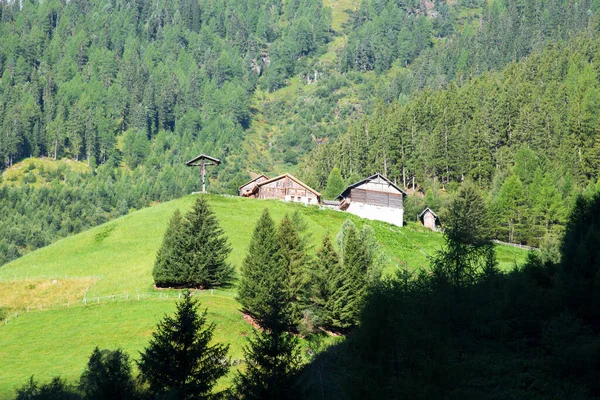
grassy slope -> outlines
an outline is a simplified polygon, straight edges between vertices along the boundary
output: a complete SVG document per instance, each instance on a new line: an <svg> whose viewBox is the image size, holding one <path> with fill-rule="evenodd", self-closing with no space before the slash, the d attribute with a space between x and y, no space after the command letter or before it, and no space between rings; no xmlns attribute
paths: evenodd
<svg viewBox="0 0 600 400"><path fill-rule="evenodd" d="M162 315L173 310L173 299L177 292L153 291L151 272L155 254L169 219L175 209L189 210L196 196L187 197L141 210L31 253L0 268L0 307L8 307L11 311L8 325L0 325L0 398L5 398L14 388L23 384L32 373L42 381L61 373L65 378L74 379L79 375L94 346L108 348L123 347L135 359L146 344L150 334ZM381 222L367 222L346 213L274 201L263 201L229 197L207 196L234 248L229 260L237 267L241 265L253 228L263 209L267 206L276 220L299 209L307 221L313 244L317 245L327 231L335 235L346 218L350 217L358 224L371 223L379 240L392 260L416 268L427 266L427 254L432 255L442 244L442 236L412 224L404 228L397 228ZM209 319L217 323L216 340L231 343L231 358L241 358L244 338L252 330L242 319L233 289L199 293L203 305L209 309ZM504 268L524 259L525 252L512 248L498 247L499 258ZM82 296L87 291L88 306L82 306ZM137 293L150 293L141 299L137 302ZM31 312L26 312L27 306L31 306Z"/></svg>
<svg viewBox="0 0 600 400"><path fill-rule="evenodd" d="M37 181L32 186L39 187L48 183L42 171L47 172L53 172L60 168L64 168L66 170L70 170L81 173L89 172L90 168L87 163L65 158L55 161L50 158L39 158L31 157L23 160L15 164L10 168L3 171L0 177L0 185L18 185L22 184L23 178L27 175L31 175L35 177Z"/></svg>

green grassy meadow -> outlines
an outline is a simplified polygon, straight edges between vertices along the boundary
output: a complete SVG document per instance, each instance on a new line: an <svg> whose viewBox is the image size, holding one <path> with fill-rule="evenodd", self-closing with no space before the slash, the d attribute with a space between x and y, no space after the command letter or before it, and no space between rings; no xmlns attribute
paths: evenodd
<svg viewBox="0 0 600 400"><path fill-rule="evenodd" d="M154 290L151 272L155 256L170 217L177 208L184 212L191 208L196 196L190 195L183 198L140 210L28 254L0 268L0 309L7 310L8 323L0 326L0 398L9 397L33 375L41 381L58 375L71 380L78 378L94 346L109 348L123 347L134 360L147 343L151 333L162 316L173 311L178 292L174 290ZM376 221L366 221L346 213L289 203L206 195L232 245L231 262L239 271L255 224L264 208L268 207L275 221L299 209L306 221L315 248L327 232L335 237L345 219L350 218L358 225L369 223L393 263L385 273L392 273L398 264L412 268L427 268L428 260L443 244L443 236L413 224L400 228ZM219 290L197 292L203 308L208 308L209 321L217 323L215 340L231 344L230 357L240 359L245 338L253 330L244 320L235 299L235 288ZM507 269L524 260L527 252L509 247L497 246L501 269ZM231 375L220 384L224 387L231 379Z"/></svg>

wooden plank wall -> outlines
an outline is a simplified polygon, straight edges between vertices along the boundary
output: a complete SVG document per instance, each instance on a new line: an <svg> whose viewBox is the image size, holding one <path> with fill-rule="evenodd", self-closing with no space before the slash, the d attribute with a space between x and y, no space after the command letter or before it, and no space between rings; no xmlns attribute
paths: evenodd
<svg viewBox="0 0 600 400"><path fill-rule="evenodd" d="M403 202L402 195L398 194L381 192L377 191L369 191L362 189L352 189L350 195L351 201L354 202L378 206L383 207L388 207L392 208L403 209Z"/></svg>
<svg viewBox="0 0 600 400"><path fill-rule="evenodd" d="M287 178L282 178L282 179L272 182L266 185L261 186L259 196L261 198L275 198L284 199L286 195L301 197L316 198L316 195L294 181Z"/></svg>

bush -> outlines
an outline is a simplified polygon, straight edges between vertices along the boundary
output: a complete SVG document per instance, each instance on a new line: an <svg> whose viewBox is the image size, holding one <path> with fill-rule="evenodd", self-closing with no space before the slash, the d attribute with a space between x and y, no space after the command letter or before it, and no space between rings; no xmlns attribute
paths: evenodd
<svg viewBox="0 0 600 400"><path fill-rule="evenodd" d="M137 396L134 381L132 376L130 360L127 354L119 349L112 351L104 349L100 351L97 346L91 355L86 368L81 376L79 387L84 395L84 399L94 400L111 399L120 400L135 399Z"/></svg>
<svg viewBox="0 0 600 400"><path fill-rule="evenodd" d="M53 378L49 383L41 384L41 385L36 382L32 376L27 384L17 390L17 395L16 400L79 400L81 397L72 386L68 385L65 381L58 377Z"/></svg>

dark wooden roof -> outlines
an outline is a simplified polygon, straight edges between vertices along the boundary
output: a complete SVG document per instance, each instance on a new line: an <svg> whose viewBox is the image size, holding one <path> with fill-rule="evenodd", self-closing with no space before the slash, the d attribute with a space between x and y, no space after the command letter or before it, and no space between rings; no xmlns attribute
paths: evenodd
<svg viewBox="0 0 600 400"><path fill-rule="evenodd" d="M193 164L196 162L203 159L208 160L213 162L217 165L220 164L220 160L204 154L201 154L196 157L192 159L187 162L186 163L187 166L198 166L198 164Z"/></svg>
<svg viewBox="0 0 600 400"><path fill-rule="evenodd" d="M257 187L262 186L281 179L287 176L289 178L297 183L314 194L319 197L321 197L321 194L304 183L287 172L286 174L281 175L259 183L258 182Z"/></svg>
<svg viewBox="0 0 600 400"><path fill-rule="evenodd" d="M267 180L268 180L268 177L266 175L262 174L240 186L238 189L239 190L243 187L263 177Z"/></svg>
<svg viewBox="0 0 600 400"><path fill-rule="evenodd" d="M402 193L403 197L407 195L405 191L401 189L391 181L384 176L379 173L375 173L375 174L371 176L353 184L347 187L340 195L335 198L337 199L341 199L347 196L348 192L352 189L361 185L377 178L380 178L387 182L388 184L397 190Z"/></svg>
<svg viewBox="0 0 600 400"><path fill-rule="evenodd" d="M425 214L425 213L429 211L434 217L437 224L438 223L439 225L439 217L428 207L427 207L418 215L418 219L422 221Z"/></svg>

